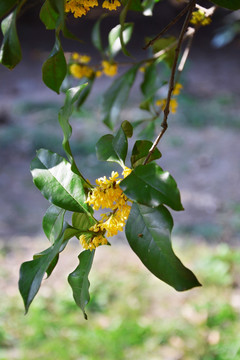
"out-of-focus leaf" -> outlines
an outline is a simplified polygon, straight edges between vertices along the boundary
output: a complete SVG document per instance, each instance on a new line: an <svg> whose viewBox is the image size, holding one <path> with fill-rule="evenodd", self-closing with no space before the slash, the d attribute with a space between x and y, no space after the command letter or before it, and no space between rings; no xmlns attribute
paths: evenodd
<svg viewBox="0 0 240 360"><path fill-rule="evenodd" d="M240 9L240 1L238 0L211 0L211 2L221 7L222 7L232 10L236 10Z"/></svg>
<svg viewBox="0 0 240 360"><path fill-rule="evenodd" d="M109 45L109 52L111 56L115 56L122 48L122 47L120 39L121 29L121 25L117 25L111 30L108 37ZM123 26L122 33L124 44L127 44L130 40L132 35L133 29L133 23L125 23Z"/></svg>
<svg viewBox="0 0 240 360"><path fill-rule="evenodd" d="M178 291L182 291L190 289L197 286L201 286L194 274L182 264L173 251L171 243L171 233L173 225L173 220L168 210L162 205L156 208L152 208L137 204L133 204L126 226L126 237L132 249L148 269L158 278L173 287Z"/></svg>
<svg viewBox="0 0 240 360"><path fill-rule="evenodd" d="M62 231L65 212L65 210L58 207L54 205L51 205L47 210L43 218L43 219L42 223L45 234L51 243L53 243L57 239L61 232Z"/></svg>
<svg viewBox="0 0 240 360"><path fill-rule="evenodd" d="M133 134L133 127L131 123L126 120L122 122L121 126L123 130L128 138L131 138Z"/></svg>
<svg viewBox="0 0 240 360"><path fill-rule="evenodd" d="M103 14L95 23L93 28L91 36L92 36L92 42L95 47L102 53L104 52L101 35L100 28L102 20L107 16L107 14Z"/></svg>
<svg viewBox="0 0 240 360"><path fill-rule="evenodd" d="M43 5L40 11L40 18L41 20L44 24L46 28L46 29L50 30L51 29L56 29L58 24L57 24L58 22L59 14L53 9L51 5L50 0L46 0Z"/></svg>
<svg viewBox="0 0 240 360"><path fill-rule="evenodd" d="M175 55L175 51L176 45L172 45L176 42L176 38L172 36L167 36L169 37L163 37L155 41L152 48L153 48L154 55L155 54L161 51L169 48L169 49L160 56L159 55L158 61L163 60L170 68L172 67Z"/></svg>
<svg viewBox="0 0 240 360"><path fill-rule="evenodd" d="M4 36L0 51L0 63L9 68L9 69L13 69L21 60L22 56L20 44L18 37L16 27L16 25L17 7L13 12L8 15L2 22L1 24L1 28Z"/></svg>
<svg viewBox="0 0 240 360"><path fill-rule="evenodd" d="M18 2L18 0L3 0L1 1L0 2L0 18L1 18L7 14Z"/></svg>
<svg viewBox="0 0 240 360"><path fill-rule="evenodd" d="M86 200L82 178L72 172L70 163L69 163L63 158L57 154L44 149L37 151L37 155L31 164L31 170L34 182L45 198L49 200L53 204L67 210L75 212L88 212L88 207L84 200Z"/></svg>
<svg viewBox="0 0 240 360"><path fill-rule="evenodd" d="M152 207L156 207L162 204L165 204L169 206L173 209L178 211L183 209L181 202L179 190L175 181L172 176L168 172L164 172L161 167L154 163L144 165L140 165L134 169L128 177L121 181L120 186L123 191L130 199L135 201L141 204L146 205Z"/></svg>
<svg viewBox="0 0 240 360"><path fill-rule="evenodd" d="M138 165L142 165L144 162L153 144L151 141L145 140L137 140L135 143L132 151L131 162L133 168L137 167ZM155 148L148 162L149 163L154 160L158 159L162 156L160 152L157 148Z"/></svg>
<svg viewBox="0 0 240 360"><path fill-rule="evenodd" d="M132 0L126 0L126 2L122 11L121 11L119 19L120 19L120 41L122 53L123 52L126 56L130 56L130 54L128 51L126 47L126 43L124 37L125 25L126 25L125 21L127 16L128 11L129 11L131 6ZM131 35L130 36L131 38Z"/></svg>
<svg viewBox="0 0 240 360"><path fill-rule="evenodd" d="M102 117L102 121L111 129L113 129L119 118L120 112L123 106L126 102L128 98L129 93L132 86L136 77L137 71L140 65L138 63L116 80L113 83L103 96L102 109L103 116Z"/></svg>
<svg viewBox="0 0 240 360"><path fill-rule="evenodd" d="M78 256L79 264L73 272L68 275L68 281L71 287L73 292L73 296L76 303L81 309L83 311L84 317L87 321L87 315L85 311L85 308L88 303L90 299L89 290L90 283L88 279L88 276L91 269L95 251L88 250L83 252Z"/></svg>
<svg viewBox="0 0 240 360"><path fill-rule="evenodd" d="M65 77L67 73L67 66L66 61L62 47L58 36L56 36L56 40L53 49L48 58L44 63L42 69L42 78L45 84L51 89L58 93L60 92L60 88Z"/></svg>
<svg viewBox="0 0 240 360"><path fill-rule="evenodd" d="M107 134L100 138L96 145L96 152L98 160L102 161L106 161L115 162L121 165L122 166L124 166L123 162L116 152L115 151L113 145L114 136L110 134Z"/></svg>

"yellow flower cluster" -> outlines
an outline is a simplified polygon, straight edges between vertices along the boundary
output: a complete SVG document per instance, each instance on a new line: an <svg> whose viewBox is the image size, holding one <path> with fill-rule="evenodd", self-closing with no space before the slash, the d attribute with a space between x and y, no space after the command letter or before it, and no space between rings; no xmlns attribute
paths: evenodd
<svg viewBox="0 0 240 360"><path fill-rule="evenodd" d="M86 65L80 64L71 64L69 68L71 75L75 76L74 77L79 79L85 77L89 78L94 74L94 70L90 67Z"/></svg>
<svg viewBox="0 0 240 360"><path fill-rule="evenodd" d="M205 26L210 24L211 22L211 18L206 16L204 12L205 11L199 10L192 12L192 17L190 21L191 24L199 26Z"/></svg>
<svg viewBox="0 0 240 360"><path fill-rule="evenodd" d="M98 179L96 181L97 186L89 192L86 202L93 207L94 210L99 210L100 208L108 208L112 211L101 215L102 219L96 224L89 228L90 235L80 235L80 241L84 249L94 250L97 246L107 244L107 241L103 234L110 237L116 235L119 231L123 231L126 221L130 213L131 207L128 203L128 199L122 191L119 185L122 180L117 172L112 172L111 176L109 179L105 176ZM125 177L131 173L131 169L125 167L122 174Z"/></svg>
<svg viewBox="0 0 240 360"><path fill-rule="evenodd" d="M176 113L178 105L177 99L173 98L170 100L169 106L170 112L175 113ZM180 83L176 83L172 93L173 96L175 96L179 95L181 90L183 87ZM156 101L156 105L160 107L163 112L166 106L167 99L160 99Z"/></svg>
<svg viewBox="0 0 240 360"><path fill-rule="evenodd" d="M111 77L115 76L117 73L118 68L116 63L112 62L111 62L104 60L103 62L102 60L103 73L108 76Z"/></svg>
<svg viewBox="0 0 240 360"><path fill-rule="evenodd" d="M98 6L98 0L65 0L65 12L67 13L72 12L75 18L81 17L87 14L92 7ZM116 10L122 4L117 0L105 0L102 5L102 7L107 9L110 10Z"/></svg>

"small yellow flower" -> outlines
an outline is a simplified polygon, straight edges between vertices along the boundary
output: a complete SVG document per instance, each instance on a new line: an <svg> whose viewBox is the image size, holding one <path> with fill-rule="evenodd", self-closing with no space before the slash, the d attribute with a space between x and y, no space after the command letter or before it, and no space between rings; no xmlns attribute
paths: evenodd
<svg viewBox="0 0 240 360"><path fill-rule="evenodd" d="M92 68L86 65L76 64L72 64L69 69L71 74L72 75L76 78L80 78L78 79L85 77L90 78L93 74L94 72Z"/></svg>
<svg viewBox="0 0 240 360"><path fill-rule="evenodd" d="M169 106L170 112L175 113L176 113L178 105L178 104L177 100L173 98L173 99L170 100L170 102ZM166 101L168 100L164 99L160 99L156 101L156 105L160 107L162 110L163 112L166 106Z"/></svg>
<svg viewBox="0 0 240 360"><path fill-rule="evenodd" d="M176 83L174 87L174 89L172 93L173 96L179 95L181 90L183 87L180 83Z"/></svg>
<svg viewBox="0 0 240 360"><path fill-rule="evenodd" d="M75 18L80 17L87 14L87 13L90 9L89 5L87 3L89 2L82 0L66 0L65 5L65 11L66 13L71 12L73 13Z"/></svg>
<svg viewBox="0 0 240 360"><path fill-rule="evenodd" d="M102 75L102 71L101 70L97 70L95 74L97 78L101 77Z"/></svg>
<svg viewBox="0 0 240 360"><path fill-rule="evenodd" d="M192 17L190 21L191 24L199 26L199 25L204 26L209 25L211 22L211 18L206 16L204 12L205 11L199 10L192 12Z"/></svg>
<svg viewBox="0 0 240 360"><path fill-rule="evenodd" d="M122 5L121 4L118 0L105 0L102 5L102 8L105 8L111 11L114 10L115 10Z"/></svg>
<svg viewBox="0 0 240 360"><path fill-rule="evenodd" d="M124 178L128 176L132 171L133 170L125 166L123 171L122 174Z"/></svg>
<svg viewBox="0 0 240 360"><path fill-rule="evenodd" d="M118 68L116 63L112 63L108 61L104 60L103 62L102 60L103 73L108 76L111 77L115 76L117 73Z"/></svg>

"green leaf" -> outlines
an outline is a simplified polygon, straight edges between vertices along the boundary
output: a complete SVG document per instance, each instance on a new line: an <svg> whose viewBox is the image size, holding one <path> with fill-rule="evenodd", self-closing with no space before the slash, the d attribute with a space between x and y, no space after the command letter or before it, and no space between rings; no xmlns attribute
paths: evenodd
<svg viewBox="0 0 240 360"><path fill-rule="evenodd" d="M4 17L18 2L18 0L7 0L3 1L4 0L0 1L0 18Z"/></svg>
<svg viewBox="0 0 240 360"><path fill-rule="evenodd" d="M65 210L58 207L54 205L51 205L47 210L43 218L42 224L45 234L51 243L55 243L54 242L59 236L62 230L65 212Z"/></svg>
<svg viewBox="0 0 240 360"><path fill-rule="evenodd" d="M87 321L87 315L85 311L85 308L88 303L90 299L89 290L90 283L88 279L88 276L91 269L95 251L88 250L83 252L78 256L79 264L76 268L68 277L68 281L71 287L73 292L73 296L76 303L82 310L85 318Z"/></svg>
<svg viewBox="0 0 240 360"><path fill-rule="evenodd" d="M158 61L163 60L171 69L174 61L176 45L173 44L176 43L176 39L174 36L170 36L166 37L163 37L155 41L153 45L153 50L154 54L166 49L166 50L168 51L164 52L160 57L159 55ZM169 47L169 50L167 50L168 49Z"/></svg>
<svg viewBox="0 0 240 360"><path fill-rule="evenodd" d="M17 9L15 9L15 11L11 13L2 21L1 26L4 37L0 51L0 63L9 68L9 69L13 69L20 61L22 57L21 49L20 44L17 33L16 27L16 23Z"/></svg>
<svg viewBox="0 0 240 360"><path fill-rule="evenodd" d="M239 0L212 0L210 1L217 5L231 10L236 10L240 9L240 4Z"/></svg>
<svg viewBox="0 0 240 360"><path fill-rule="evenodd" d="M121 126L123 130L128 138L131 138L133 134L133 127L131 123L126 120L122 122Z"/></svg>
<svg viewBox="0 0 240 360"><path fill-rule="evenodd" d="M124 164L127 154L128 148L128 144L127 137L122 127L121 125L117 133L113 139L112 144L113 144L113 148L120 160L122 160L123 164Z"/></svg>
<svg viewBox="0 0 240 360"><path fill-rule="evenodd" d="M119 19L120 19L120 39L121 49L123 53L127 56L130 56L130 54L126 48L126 44L124 36L124 31L126 30L125 25L126 25L125 21L127 16L127 14L131 6L132 0L126 0L123 10L121 11ZM131 38L132 30L131 31L128 36L128 34L127 34L126 38L128 41L128 37Z"/></svg>
<svg viewBox="0 0 240 360"><path fill-rule="evenodd" d="M95 75L92 76L92 77L88 79L88 82L79 95L77 102L77 104L76 106L78 110L83 104L86 100L91 92L95 79Z"/></svg>
<svg viewBox="0 0 240 360"><path fill-rule="evenodd" d="M121 25L118 25L113 28L109 33L108 38L109 46L108 50L111 56L114 57L121 49L122 51L122 47L120 39L121 32L122 30L122 33L124 44L127 44L130 40L133 32L133 28L134 24L132 23L125 23L122 29Z"/></svg>
<svg viewBox="0 0 240 360"><path fill-rule="evenodd" d="M82 232L88 231L90 227L94 225L96 222L93 218L88 216L87 214L83 213L73 213L72 219L72 223L73 227L81 231Z"/></svg>
<svg viewBox="0 0 240 360"><path fill-rule="evenodd" d="M85 212L89 213L87 204L85 204L85 196L82 178L72 172L70 163L69 163L63 158L57 154L44 149L42 149L37 152L37 157L31 162L31 170L34 182L38 189L42 192L43 196L53 204L67 210L75 212Z"/></svg>
<svg viewBox="0 0 240 360"><path fill-rule="evenodd" d="M159 77L157 69L157 63L155 62L145 68L144 77L142 84L141 85L141 90L144 96L146 102L147 101L152 100L153 96L155 95L157 91L163 84L163 83Z"/></svg>
<svg viewBox="0 0 240 360"><path fill-rule="evenodd" d="M104 95L102 105L102 114L103 112L102 121L111 129L113 129L119 118L120 112L123 106L126 102L128 98L130 90L133 84L136 77L137 71L140 65L138 64L134 66L123 75L113 82L113 83Z"/></svg>
<svg viewBox="0 0 240 360"><path fill-rule="evenodd" d="M134 168L138 166L143 164L153 144L151 141L145 140L137 140L134 145L132 152L131 161L132 167ZM158 159L162 156L160 152L156 147L150 158L148 162L150 163L152 161Z"/></svg>
<svg viewBox="0 0 240 360"><path fill-rule="evenodd" d="M57 13L54 8L52 8L50 0L46 0L43 5L40 11L40 18L41 20L44 24L46 28L46 29L50 30L51 29L56 29L58 25L59 17L58 11Z"/></svg>
<svg viewBox="0 0 240 360"><path fill-rule="evenodd" d="M91 36L93 45L102 53L104 52L103 46L102 43L100 28L101 23L103 19L108 15L106 14L102 14L99 19L95 22L92 32Z"/></svg>
<svg viewBox="0 0 240 360"><path fill-rule="evenodd" d="M128 177L121 181L120 186L123 191L130 199L135 201L141 204L146 205L152 207L156 207L162 204L166 204L175 210L183 210L180 197L180 193L176 183L172 176L168 172L164 172L161 167L154 163L144 165L140 165L134 169Z"/></svg>
<svg viewBox="0 0 240 360"><path fill-rule="evenodd" d="M58 36L56 34L56 40L53 49L48 58L44 63L42 69L42 77L45 84L51 89L58 93L60 92L60 88L63 81L67 73L67 66L66 61L62 47Z"/></svg>
<svg viewBox="0 0 240 360"><path fill-rule="evenodd" d="M60 249L65 236L62 233L59 237L49 249L45 250L42 254L38 254L34 260L28 261L23 263L20 268L19 289L24 302L25 308L26 313L27 313L30 305L37 293L39 289L44 275L47 270L51 273L52 269L49 269L50 266L53 266Z"/></svg>
<svg viewBox="0 0 240 360"><path fill-rule="evenodd" d="M63 0L48 0L50 5L54 12L58 14L58 20L55 28L57 29L58 27L61 28L64 26L65 16L65 10L64 12L65 6L65 1Z"/></svg>
<svg viewBox="0 0 240 360"><path fill-rule="evenodd" d="M173 225L173 220L168 210L162 205L156 208L151 208L137 204L133 204L126 226L126 237L132 249L148 269L152 273L158 278L173 287L178 291L182 291L190 289L197 286L201 286L194 274L182 264L173 251L171 243L171 233Z"/></svg>
<svg viewBox="0 0 240 360"><path fill-rule="evenodd" d="M76 164L70 147L69 140L71 136L72 132L72 128L69 122L69 119L73 112L74 108L74 103L75 103L80 100L79 99L82 92L87 85L87 83L69 89L67 90L64 105L60 110L58 116L59 122L61 127L63 131L64 137L62 144L65 151L71 164L71 168L73 172L80 176L84 179L82 175L79 171Z"/></svg>
<svg viewBox="0 0 240 360"><path fill-rule="evenodd" d="M110 134L107 134L100 138L96 145L96 152L98 160L103 161L115 162L119 164L120 166L124 166L123 162L119 156L117 154L114 149L113 144L114 136Z"/></svg>

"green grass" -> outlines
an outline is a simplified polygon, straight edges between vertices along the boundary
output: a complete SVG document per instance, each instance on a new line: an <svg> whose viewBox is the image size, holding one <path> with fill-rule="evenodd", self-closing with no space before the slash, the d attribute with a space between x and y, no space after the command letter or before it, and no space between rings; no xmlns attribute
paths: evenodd
<svg viewBox="0 0 240 360"><path fill-rule="evenodd" d="M226 244L214 247L199 244L186 249L181 247L176 253L181 253L188 265L190 261L204 287L181 293L176 292L153 277L139 264L134 255L129 255L129 248L121 246L104 250L94 267L91 276L91 301L87 309L89 320L85 321L80 310L76 307L71 297L71 289L64 285L46 288L38 294L27 316L23 316L23 305L18 295L14 294L2 299L0 314L0 360L24 360L44 359L73 360L121 360L125 359L152 360L158 359L209 360L240 360L240 284L239 280L240 262L240 250L229 248ZM3 253L3 258L7 255Z"/></svg>

